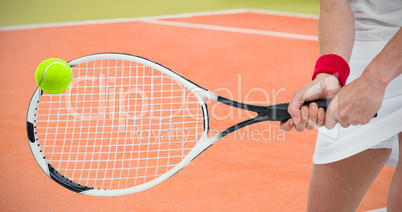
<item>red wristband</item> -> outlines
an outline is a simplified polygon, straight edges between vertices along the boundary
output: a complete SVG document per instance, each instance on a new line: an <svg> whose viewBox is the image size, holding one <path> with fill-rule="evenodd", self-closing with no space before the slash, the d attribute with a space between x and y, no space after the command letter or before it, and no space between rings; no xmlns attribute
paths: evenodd
<svg viewBox="0 0 402 212"><path fill-rule="evenodd" d="M341 86L344 86L348 77L350 73L350 68L347 62L341 57L337 55L333 54L329 54L321 56L318 60L317 60L312 78L313 81L318 73L326 73L337 76Z"/></svg>

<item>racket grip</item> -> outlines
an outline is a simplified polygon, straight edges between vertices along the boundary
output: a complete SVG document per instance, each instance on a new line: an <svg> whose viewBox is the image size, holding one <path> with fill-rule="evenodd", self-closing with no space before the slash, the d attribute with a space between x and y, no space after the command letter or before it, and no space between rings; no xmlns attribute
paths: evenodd
<svg viewBox="0 0 402 212"><path fill-rule="evenodd" d="M311 103L315 102L317 104L318 108L323 108L326 112L327 110L327 109L331 100L329 99L322 99L320 100L319 100L308 102L303 103L302 107L305 106L309 107Z"/></svg>
<svg viewBox="0 0 402 212"><path fill-rule="evenodd" d="M287 109L289 105L289 103L283 103L279 104L271 105L270 108L273 112L271 115L271 116L270 120L275 121L282 121L280 122L286 121L291 118L290 114L287 111ZM315 102L317 104L318 108L323 108L326 112L331 100L332 99L323 99L319 100L313 101L303 103L302 107L305 106L309 107L311 103ZM373 118L377 117L377 114L375 114Z"/></svg>
<svg viewBox="0 0 402 212"><path fill-rule="evenodd" d="M305 106L309 107L309 105L313 102L315 102L318 106L318 108L323 108L326 112L328 107L328 106L331 100L329 99L330 100L322 99L324 100L319 100L308 102L306 102L302 105ZM373 118L377 117L377 112L373 117Z"/></svg>
<svg viewBox="0 0 402 212"><path fill-rule="evenodd" d="M289 103L279 103L281 104L276 104L269 106L270 111L272 111L270 118L271 121L279 121L283 122L286 121L291 118L291 117L287 110L289 106ZM318 100L309 102L305 102L302 106L306 106L309 107L309 105L313 102L315 102L318 106L318 108L322 108L326 111L331 100L321 99L323 100Z"/></svg>

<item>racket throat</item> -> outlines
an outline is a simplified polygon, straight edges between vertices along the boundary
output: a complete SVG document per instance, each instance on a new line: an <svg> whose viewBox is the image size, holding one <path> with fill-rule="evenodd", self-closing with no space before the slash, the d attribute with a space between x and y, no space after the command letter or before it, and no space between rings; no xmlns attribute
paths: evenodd
<svg viewBox="0 0 402 212"><path fill-rule="evenodd" d="M260 113L258 116L254 117L239 123L228 128L227 129L220 132L211 138L211 139L215 141L220 139L224 137L233 132L250 125L264 121L270 120L268 114L269 113L265 114Z"/></svg>

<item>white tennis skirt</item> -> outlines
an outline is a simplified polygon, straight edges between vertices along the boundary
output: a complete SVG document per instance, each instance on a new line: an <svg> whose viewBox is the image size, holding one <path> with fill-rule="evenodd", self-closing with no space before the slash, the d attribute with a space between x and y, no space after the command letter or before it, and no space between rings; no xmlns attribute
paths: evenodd
<svg viewBox="0 0 402 212"><path fill-rule="evenodd" d="M316 164L325 164L341 160L349 157L368 149L385 148L392 148L392 153L387 164L395 167L398 160L398 133L402 131L402 76L400 75L391 82L386 89L383 102L377 117L372 119L369 123L365 125L351 126L347 128L342 128L338 123L333 130L329 130L324 127L319 128L313 162ZM354 47L350 64L351 71L347 84L359 77L373 58L383 49L387 42L385 41L356 41Z"/></svg>

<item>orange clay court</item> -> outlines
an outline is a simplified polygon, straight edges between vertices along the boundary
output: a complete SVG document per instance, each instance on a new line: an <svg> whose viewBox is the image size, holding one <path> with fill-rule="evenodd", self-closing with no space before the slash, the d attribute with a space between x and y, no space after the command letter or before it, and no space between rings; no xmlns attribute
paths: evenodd
<svg viewBox="0 0 402 212"><path fill-rule="evenodd" d="M69 25L51 26L45 25L29 29L8 29L0 31L1 89L1 165L0 179L1 185L0 203L1 211L213 211L306 211L308 185L317 130L285 133L279 130L279 122L265 122L242 129L218 142L176 175L157 186L142 192L118 197L98 197L81 195L65 189L47 177L35 162L30 150L26 133L26 113L30 99L37 86L34 79L35 67L46 58L57 57L68 61L85 55L103 52L120 52L142 56L163 64L213 92L228 98L253 104L271 104L289 101L293 91L309 81L315 61L318 56L317 17L254 11L227 11L219 13L199 13L195 15L163 17L88 24L74 23ZM365 197L358 211L365 211L386 207L387 193L393 171L393 167L385 167ZM221 130L245 117L234 111L227 111L228 106L211 104L209 112L220 120L210 120L211 130L217 129Z"/></svg>

